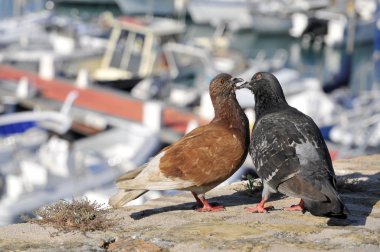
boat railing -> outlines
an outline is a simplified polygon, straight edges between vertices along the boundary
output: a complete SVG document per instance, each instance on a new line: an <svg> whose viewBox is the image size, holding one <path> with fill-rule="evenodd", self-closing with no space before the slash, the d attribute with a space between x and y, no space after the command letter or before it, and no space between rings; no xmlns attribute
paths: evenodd
<svg viewBox="0 0 380 252"><path fill-rule="evenodd" d="M172 78L177 77L180 71L180 67L175 57L176 53L184 55L189 55L198 58L202 63L204 67L210 69L214 70L215 69L213 61L211 55L209 51L203 48L199 48L194 46L171 42L164 45L163 50L164 54L168 61L169 67L169 72ZM208 72L210 71L205 71Z"/></svg>
<svg viewBox="0 0 380 252"><path fill-rule="evenodd" d="M18 126L24 127L23 123L29 123L36 124L40 127L54 132L60 134L64 134L70 129L72 120L70 116L68 115L73 103L78 96L78 92L74 91L68 94L62 106L60 111L35 111L19 112L0 116L0 127L3 127L10 134L13 130L15 134L19 132Z"/></svg>

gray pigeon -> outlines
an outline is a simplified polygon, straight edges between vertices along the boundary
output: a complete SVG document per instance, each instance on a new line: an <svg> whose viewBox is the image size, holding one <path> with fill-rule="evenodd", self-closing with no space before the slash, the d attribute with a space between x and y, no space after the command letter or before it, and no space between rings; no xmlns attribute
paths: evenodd
<svg viewBox="0 0 380 252"><path fill-rule="evenodd" d="M262 200L256 207L247 209L252 212L266 212L269 208L264 206L271 193L278 192L293 197L301 198L300 204L283 209L292 211L299 210L303 211L307 210L313 215L345 218L345 207L336 190L336 179L328 149L318 127L310 117L288 105L281 87L275 76L270 73L259 72L252 77L251 82L242 84L239 88L249 88L255 96L255 123L252 133L249 151L258 174L263 181L264 187L262 194Z"/></svg>

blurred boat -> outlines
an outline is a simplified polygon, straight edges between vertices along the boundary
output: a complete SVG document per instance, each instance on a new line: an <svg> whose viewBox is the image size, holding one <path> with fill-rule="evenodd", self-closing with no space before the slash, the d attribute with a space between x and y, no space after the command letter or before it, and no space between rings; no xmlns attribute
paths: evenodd
<svg viewBox="0 0 380 252"><path fill-rule="evenodd" d="M169 42L163 45L163 56L167 64L167 68L166 72L155 74L140 81L136 85L131 91L131 95L139 99L144 100L156 99L178 107L185 107L190 109L202 117L211 120L213 111L208 92L209 88L209 83L216 74L223 72L242 77L246 77L256 71L268 71L278 69L284 66L287 61L287 53L284 49L279 49L274 53L273 58L266 58L265 54L262 50L257 54L255 58L247 58L240 51L230 48L231 32L225 25L221 24L215 29L213 36L206 36L194 37L184 42ZM202 105L205 101L207 104ZM204 113L201 111L209 111Z"/></svg>
<svg viewBox="0 0 380 252"><path fill-rule="evenodd" d="M87 18L91 18L97 16L104 11L108 11L117 16L121 15L136 16L143 15L169 17L181 17L185 14L186 8L186 0L89 0L53 0L54 6L54 10L59 13L64 13L68 15L78 15Z"/></svg>
<svg viewBox="0 0 380 252"><path fill-rule="evenodd" d="M197 24L208 24L216 27L222 23L226 24L230 30L236 31L237 30L247 29L251 29L253 22L251 14L250 16L250 11L257 1L258 0L190 0L188 3L188 12L191 17L192 21Z"/></svg>
<svg viewBox="0 0 380 252"><path fill-rule="evenodd" d="M26 15L30 13L42 11L45 9L45 5L46 1L44 0L27 0L29 1L21 0L4 0L0 1L0 20L8 19L14 17L18 17Z"/></svg>
<svg viewBox="0 0 380 252"><path fill-rule="evenodd" d="M248 61L239 53L228 50L209 50L203 47L195 46L190 44L170 43L164 44L164 53L168 63L169 71L169 75L165 75L166 79L155 97L151 95L143 95L142 87L148 83L141 83L132 90L131 94L137 97L145 99L158 98L181 107L191 107L197 104L200 99L200 95L204 92L208 92L210 80L219 72L225 72L233 74L241 72L247 68ZM151 88L145 86L145 90L152 92ZM157 81L153 78L150 78L150 81ZM156 85L152 83L153 87Z"/></svg>
<svg viewBox="0 0 380 252"><path fill-rule="evenodd" d="M51 13L47 11L40 11L42 12L30 13L20 17L11 17L6 19L0 20L0 48L3 48L13 44L21 42L26 40L41 39L41 40L46 39L47 35L43 25L49 21L51 17Z"/></svg>
<svg viewBox="0 0 380 252"><path fill-rule="evenodd" d="M157 99L176 106L190 108L205 119L212 119L213 115L213 110L208 92L211 79L218 73L223 72L236 76L247 78L251 77L252 72L263 71L269 71L278 69L284 66L287 60L287 51L279 49L272 58L265 58L264 52L259 52L255 58L247 58L238 51L229 48L229 43L223 35L222 37L195 38L187 43L175 43L171 42L164 45L164 54L168 64L168 73L154 76L145 79L137 84L131 91L131 95L137 98L145 100L153 99Z"/></svg>
<svg viewBox="0 0 380 252"><path fill-rule="evenodd" d="M122 11L123 15L145 15L145 14L153 16L178 16L178 14L184 11L185 5L186 0L115 0L118 4Z"/></svg>
<svg viewBox="0 0 380 252"><path fill-rule="evenodd" d="M337 1L338 3L325 9L307 13L294 13L292 20L292 27L289 32L290 35L294 37L301 38L303 44L323 43L331 47L340 47L347 44L349 27L351 22L353 22L355 32L354 41L357 45L372 42L373 38L375 22L374 14L376 7L376 1L372 0L357 0L355 1Z"/></svg>
<svg viewBox="0 0 380 252"><path fill-rule="evenodd" d="M377 1L375 18L376 22L377 25L375 26L374 33L374 40L373 55L372 55L374 63L374 83L380 84L380 24L379 26L380 20L380 2L378 1Z"/></svg>
<svg viewBox="0 0 380 252"><path fill-rule="evenodd" d="M354 95L347 91L334 92L332 96L338 105L335 119L332 124L323 126L321 129L324 136L327 140L332 149L335 149L335 158L341 159L358 156L374 154L380 152L380 99L380 95L379 91L372 90Z"/></svg>
<svg viewBox="0 0 380 252"><path fill-rule="evenodd" d="M327 7L330 2L327 0L271 0L262 2L256 4L255 8L252 8L251 11L253 23L253 28L255 32L262 34L288 34L289 30L292 26L292 15L297 12L306 13L317 9L321 9Z"/></svg>
<svg viewBox="0 0 380 252"><path fill-rule="evenodd" d="M35 72L43 72L46 67L51 69L48 78L53 78L57 76L68 78L75 78L81 68L86 68L90 73L94 68L99 66L101 58L105 50L107 42L106 36L108 32L106 27L101 27L92 23L85 23L79 20L72 19L65 17L56 16L49 14L49 18L39 23L29 23L31 32L36 32L36 34L25 33L17 34L19 36L17 41L10 44L0 52L0 62ZM30 20L28 17L19 17L22 22Z"/></svg>
<svg viewBox="0 0 380 252"><path fill-rule="evenodd" d="M92 111L74 108L70 108L78 93L72 90L59 112L53 111L33 111L17 112L0 115L0 193L0 225L6 225L18 220L21 214L28 213L43 205L63 199L70 199L76 196L81 196L94 189L114 187L113 182L117 176L144 163L156 152L160 145L160 141L157 132L146 128L146 126L128 121L109 118L105 115L97 115ZM72 128L80 129L87 134L79 137L78 133L74 134ZM83 121L90 117L90 123L79 123L78 118ZM95 201L99 198L90 198ZM3 91L8 94L10 90ZM33 99L42 99L38 97Z"/></svg>
<svg viewBox="0 0 380 252"><path fill-rule="evenodd" d="M43 107L51 108L57 102L63 101L70 91L75 90L80 94L75 103L83 109L96 112L107 118L118 118L121 120L126 120L138 123L142 123L148 127L152 127L156 130L161 129L163 141L170 143L178 139L181 134L185 133L188 123L194 120L202 124L206 122L187 110L168 106L158 101L144 101L133 98L127 93L94 84L88 83L85 85L81 85L58 79L47 80L34 73L8 66L0 65L0 79L9 81L20 80L26 77L39 91L39 97L35 99L25 99L27 106L31 108L44 106ZM77 119L81 121L86 120L87 118L80 115ZM96 122L97 120L88 119L88 120ZM151 109L153 110L153 114L150 114ZM143 119L151 117L150 119ZM157 117L157 124L155 118Z"/></svg>
<svg viewBox="0 0 380 252"><path fill-rule="evenodd" d="M291 16L293 12L302 11L309 11L315 9L323 8L327 6L329 2L328 0L272 0L263 2L256 0L191 0L188 4L188 11L194 23L199 24L209 24L216 27L222 23L226 24L229 29L234 31L253 28L257 33L274 34L287 34L292 24Z"/></svg>
<svg viewBox="0 0 380 252"><path fill-rule="evenodd" d="M56 80L48 80L40 78L36 74L0 64L0 97L9 97L13 95L16 99L8 99L7 103L2 110L9 112L37 108L41 111L52 110L58 106L70 92L75 91L79 95L75 101L75 106L70 109L70 116L72 123L69 131L64 134L46 132L45 136L37 146L31 149L16 148L12 155L3 159L5 164L0 163L0 192L4 191L3 180L5 181L5 195L0 202L0 221L1 225L13 222L22 212L29 212L42 205L62 199L69 199L73 197L86 195L91 200L106 204L109 196L115 193L114 179L122 173L144 163L162 147L175 141L186 132L190 124L203 124L207 122L187 111L167 106L157 101L142 101L132 98L127 94L93 85L79 88L72 83ZM37 90L25 88L22 80L18 85L15 81L26 78ZM160 196L156 193L151 193L147 198ZM11 144L15 142L13 138L5 144ZM16 106L14 100L19 101Z"/></svg>
<svg viewBox="0 0 380 252"><path fill-rule="evenodd" d="M147 161L158 149L159 143L158 137L142 127L126 123L124 127L111 129L73 142L57 137L44 138L40 137L42 144L30 141L37 138L36 132L24 135L30 142L28 146L19 145L8 160L1 159L2 168L0 173L4 179L5 189L0 201L0 225L10 224L19 218L20 214L27 213L43 205L63 199L71 199L72 197L84 195L89 191L102 188L114 187L113 183L116 178L124 172L133 169ZM106 203L100 198L90 198L102 203ZM22 141L16 137L12 139L18 142ZM8 137L3 141L9 141Z"/></svg>
<svg viewBox="0 0 380 252"><path fill-rule="evenodd" d="M176 41L178 36L185 31L185 25L178 21L166 18L150 17L122 17L115 21L110 39L100 67L94 72L93 77L94 81L99 84L124 90L129 91L140 81L144 78L167 70L167 66L165 60L162 56L162 45L169 41Z"/></svg>
<svg viewBox="0 0 380 252"><path fill-rule="evenodd" d="M332 93L334 100L342 107L335 123L328 127L325 136L332 142L334 147L340 150L335 157L340 158L346 158L354 156L373 154L380 152L380 92L376 89L366 91L362 91L357 94L354 94L346 90L337 91ZM373 78L374 83L379 82L379 59L378 55L380 46L380 26L377 25L373 31L374 35L374 40L373 55L374 59L373 64L375 70ZM377 23L380 19L380 4L377 0L375 19Z"/></svg>
<svg viewBox="0 0 380 252"><path fill-rule="evenodd" d="M41 180L43 182L47 180L46 173L41 169L28 163L26 158L32 156L44 144L48 141L50 131L59 134L63 134L67 132L71 126L71 119L68 115L67 110L76 98L76 93L71 93L66 100L62 108L61 112L51 111L26 111L18 112L15 110L16 102L16 96L11 104L8 100L12 97L2 96L2 102L8 109L3 110L6 114L0 114L0 161L1 165L0 172L3 182L0 189L4 195L0 195L0 225L9 224L12 220L11 216L18 218L14 215L13 210L6 210L6 204L9 203L8 199L12 199L17 200L20 195L25 191L30 190L32 186L40 186ZM55 172L59 172L59 167L57 167ZM9 106L14 106L10 110Z"/></svg>

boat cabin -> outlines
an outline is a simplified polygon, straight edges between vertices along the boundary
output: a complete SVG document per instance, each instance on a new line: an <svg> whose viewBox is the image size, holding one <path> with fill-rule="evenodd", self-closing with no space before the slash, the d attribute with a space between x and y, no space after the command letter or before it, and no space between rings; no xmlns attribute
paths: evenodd
<svg viewBox="0 0 380 252"><path fill-rule="evenodd" d="M162 45L170 41L177 41L179 35L185 31L185 25L173 19L153 17L123 17L115 21L114 25L106 51L102 61L100 69L96 70L93 76L97 83L108 85L119 88L129 90L138 82L142 79L165 70L167 65L162 53Z"/></svg>

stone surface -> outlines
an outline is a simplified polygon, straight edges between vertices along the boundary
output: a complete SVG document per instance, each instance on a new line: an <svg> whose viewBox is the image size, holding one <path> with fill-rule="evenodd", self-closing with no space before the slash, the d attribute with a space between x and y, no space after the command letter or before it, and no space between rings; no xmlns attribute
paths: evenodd
<svg viewBox="0 0 380 252"><path fill-rule="evenodd" d="M173 196L166 196L159 199L148 201L145 205L113 210L108 214L117 220L117 225L105 232L91 232L84 234L77 232L64 233L50 227L42 227L35 224L17 224L0 228L0 251L182 251L288 251L292 250L303 251L318 251L322 250L341 251L380 251L380 155L376 155L348 160L335 161L334 166L339 181L340 193L351 213L346 221L313 216L307 213L280 211L281 208L297 203L299 199L287 198L277 195L273 196L270 202L276 209L266 214L255 214L246 212L244 208L252 206L260 201L260 192L250 196L244 192L244 183L238 183L212 190L207 195L211 202L217 202L226 206L226 211L207 213L196 212L191 209L194 201L190 193L183 193Z"/></svg>

